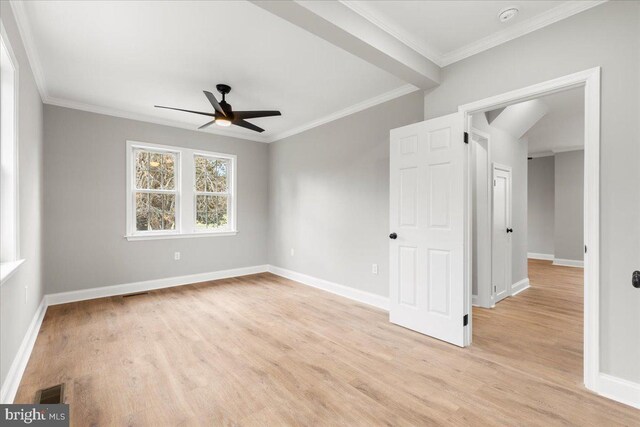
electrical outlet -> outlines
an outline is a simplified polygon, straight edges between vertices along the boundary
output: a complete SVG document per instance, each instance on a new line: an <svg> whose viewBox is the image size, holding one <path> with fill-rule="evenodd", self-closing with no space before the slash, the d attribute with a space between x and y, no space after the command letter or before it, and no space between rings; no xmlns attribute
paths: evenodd
<svg viewBox="0 0 640 427"><path fill-rule="evenodd" d="M295 252L294 248L291 248L290 252L291 256L295 256Z"/></svg>
<svg viewBox="0 0 640 427"><path fill-rule="evenodd" d="M374 263L373 265L372 263L372 274L377 275L378 273L378 265Z"/></svg>
<svg viewBox="0 0 640 427"><path fill-rule="evenodd" d="M174 260L180 260L181 258L181 253L179 252L174 252Z"/></svg>

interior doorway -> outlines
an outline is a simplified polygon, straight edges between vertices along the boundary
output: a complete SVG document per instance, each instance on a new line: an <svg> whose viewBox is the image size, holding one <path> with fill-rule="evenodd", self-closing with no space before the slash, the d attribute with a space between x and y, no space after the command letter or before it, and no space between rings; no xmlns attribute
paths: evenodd
<svg viewBox="0 0 640 427"><path fill-rule="evenodd" d="M582 124L584 145L584 188L583 192L584 232L584 276L575 268L571 273L572 281L584 277L584 288L578 288L584 307L583 313L578 313L578 317L584 319L581 337L583 358L582 371L585 385L592 390L597 390L597 378L599 374L598 333L598 267L599 245L598 236L599 160L599 69L594 69L469 104L460 107L471 142L481 142L487 138L486 149L481 145L472 148L469 159L468 226L467 240L468 244L468 304L471 315L471 324L467 331L465 343L470 344L474 337L473 316L477 316L479 321L485 316L491 316L490 311L480 312L471 309L472 300L475 305L485 304L491 307L507 296L503 289L494 288L494 270L502 274L502 265L492 258L505 258L499 251L491 250L491 269L480 267L488 261L479 254L486 253L487 240L482 240L482 227L489 225L498 229L506 222L500 215L494 218L492 210L488 218L473 214L473 209L483 203L496 207L492 188L478 194L473 192L484 186L477 182L478 159L473 153L484 152L491 153L495 148L491 137L476 131L473 120L474 115L481 115L488 121L493 121L511 107L514 112L523 105L529 104L530 109L537 112L529 117L534 121L539 120L540 106L530 107L540 98L572 89L578 89L583 96ZM524 270L535 270L538 275L545 276L551 271L541 262L519 257L518 262L524 263ZM529 276L527 272L526 284L511 280L511 296L529 287ZM488 280L492 286L489 292L480 292L478 278ZM527 128L532 125L526 121L515 124L513 128L505 127L520 138L522 134L518 135L518 126ZM505 237L492 234L491 247L503 241ZM519 268L512 259L514 272ZM517 228L513 226L504 228L520 230L522 226ZM488 162L496 156L488 155ZM547 290L552 290L554 286L546 286ZM552 261L547 261L548 266L552 267ZM514 169L512 181L516 181ZM575 340L575 335L567 339ZM583 305L573 303L574 307Z"/></svg>

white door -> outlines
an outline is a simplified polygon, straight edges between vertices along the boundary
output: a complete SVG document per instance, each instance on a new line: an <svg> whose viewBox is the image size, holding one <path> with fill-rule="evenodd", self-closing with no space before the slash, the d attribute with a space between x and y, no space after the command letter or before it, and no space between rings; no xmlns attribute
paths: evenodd
<svg viewBox="0 0 640 427"><path fill-rule="evenodd" d="M511 235L512 231L511 224L511 168L494 164L493 169L492 238L492 290L496 303L501 300L510 295L511 281Z"/></svg>
<svg viewBox="0 0 640 427"><path fill-rule="evenodd" d="M463 142L463 118L458 113L391 130L390 178L390 322L460 346L464 346L465 304L464 214L465 198L465 170L464 165L468 145Z"/></svg>

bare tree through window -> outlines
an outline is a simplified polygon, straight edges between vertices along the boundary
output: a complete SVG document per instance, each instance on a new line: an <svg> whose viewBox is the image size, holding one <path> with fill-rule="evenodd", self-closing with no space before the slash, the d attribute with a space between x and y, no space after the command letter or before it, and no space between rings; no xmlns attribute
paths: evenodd
<svg viewBox="0 0 640 427"><path fill-rule="evenodd" d="M229 180L231 163L229 159L225 159L199 155L195 155L195 159L196 229L218 229L227 227L229 222L228 218L230 198Z"/></svg>
<svg viewBox="0 0 640 427"><path fill-rule="evenodd" d="M135 150L135 177L136 181L135 190L136 222L136 230L141 231L164 230L174 230L176 217L176 188L175 167L177 159L176 153L158 152L143 150Z"/></svg>

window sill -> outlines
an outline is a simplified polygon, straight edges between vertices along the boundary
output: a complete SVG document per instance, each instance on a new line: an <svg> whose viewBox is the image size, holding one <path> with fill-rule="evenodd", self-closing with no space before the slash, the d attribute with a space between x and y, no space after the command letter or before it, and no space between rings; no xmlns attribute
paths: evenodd
<svg viewBox="0 0 640 427"><path fill-rule="evenodd" d="M231 236L235 236L238 232L236 231L221 231L217 232L197 232L193 233L171 234L140 235L129 235L124 237L129 241L152 240L173 239L196 238L208 237Z"/></svg>
<svg viewBox="0 0 640 427"><path fill-rule="evenodd" d="M0 284L4 283L7 280L11 277L22 263L24 263L25 259L22 259L14 261L6 262L0 264Z"/></svg>

